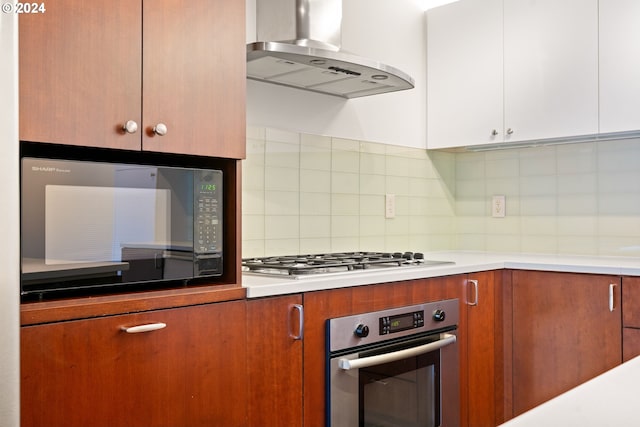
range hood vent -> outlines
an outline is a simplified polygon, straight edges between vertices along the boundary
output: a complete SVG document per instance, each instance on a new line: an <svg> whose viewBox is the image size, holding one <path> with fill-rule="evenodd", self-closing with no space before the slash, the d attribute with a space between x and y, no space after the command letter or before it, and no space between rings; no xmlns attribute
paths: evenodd
<svg viewBox="0 0 640 427"><path fill-rule="evenodd" d="M370 59L357 56L340 50L341 38L342 0L256 0L257 40L276 40L274 41L259 41L247 45L247 77L254 80L272 83L347 98L353 98L409 89L414 88L414 81L410 76L395 68Z"/></svg>

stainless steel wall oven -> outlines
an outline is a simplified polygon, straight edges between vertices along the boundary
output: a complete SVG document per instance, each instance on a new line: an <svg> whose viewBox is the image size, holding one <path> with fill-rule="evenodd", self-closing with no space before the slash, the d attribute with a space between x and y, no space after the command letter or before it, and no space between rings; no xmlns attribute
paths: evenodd
<svg viewBox="0 0 640 427"><path fill-rule="evenodd" d="M334 427L451 427L459 425L459 359L456 333L459 315L458 299L446 300L331 319L327 321L327 426Z"/></svg>

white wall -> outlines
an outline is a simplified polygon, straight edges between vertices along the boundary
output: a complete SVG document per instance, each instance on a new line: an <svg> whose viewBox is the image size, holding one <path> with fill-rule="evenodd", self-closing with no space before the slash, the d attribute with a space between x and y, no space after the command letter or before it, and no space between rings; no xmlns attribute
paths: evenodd
<svg viewBox="0 0 640 427"><path fill-rule="evenodd" d="M296 132L385 143L426 149L426 45L424 12L415 0L343 0L342 49L361 56L367 57L397 68L412 76L415 81L415 89L348 100L332 96L314 93L255 81L247 80L247 125L271 127ZM255 0L247 0L247 42L256 41L255 18Z"/></svg>
<svg viewBox="0 0 640 427"><path fill-rule="evenodd" d="M0 197L0 279L0 427L18 427L19 423L19 298L18 294L19 270L19 238L18 153L18 118L17 97L18 93L17 74L17 15L2 13L0 17Z"/></svg>

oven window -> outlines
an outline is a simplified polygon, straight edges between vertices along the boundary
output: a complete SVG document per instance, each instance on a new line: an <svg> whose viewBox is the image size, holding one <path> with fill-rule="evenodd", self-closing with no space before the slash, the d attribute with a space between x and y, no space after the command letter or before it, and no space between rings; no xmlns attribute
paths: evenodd
<svg viewBox="0 0 640 427"><path fill-rule="evenodd" d="M436 427L440 425L440 351L435 351L430 353L398 361L367 368L360 369L359 376L359 427Z"/></svg>

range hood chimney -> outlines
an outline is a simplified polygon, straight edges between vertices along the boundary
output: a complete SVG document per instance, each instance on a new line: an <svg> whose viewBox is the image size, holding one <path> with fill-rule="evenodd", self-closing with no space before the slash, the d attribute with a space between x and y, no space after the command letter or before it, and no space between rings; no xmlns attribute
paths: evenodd
<svg viewBox="0 0 640 427"><path fill-rule="evenodd" d="M360 57L340 50L341 40L342 0L256 0L257 37L259 41L247 45L247 77L254 80L273 83L346 98L353 98L409 89L414 88L414 81L410 76L395 68L370 59Z"/></svg>

